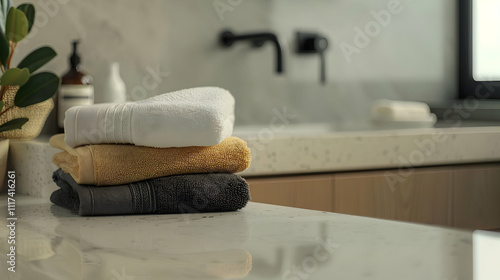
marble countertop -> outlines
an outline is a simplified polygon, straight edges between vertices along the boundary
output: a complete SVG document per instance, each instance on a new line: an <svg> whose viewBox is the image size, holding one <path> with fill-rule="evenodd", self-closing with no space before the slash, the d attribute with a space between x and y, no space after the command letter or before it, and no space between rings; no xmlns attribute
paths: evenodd
<svg viewBox="0 0 500 280"><path fill-rule="evenodd" d="M253 127L245 129L236 128L233 134L246 140L252 152L252 163L249 169L241 173L245 177L294 174L384 169L403 169L426 166L492 162L500 161L500 126L493 125L487 126L477 123L469 127L455 128L451 127L387 130L374 130L352 127L348 129L334 129L330 126L322 124L295 126L290 126L282 130L272 127ZM60 151L49 146L47 137L41 137L33 141L19 141L10 143L9 169L17 172L20 193L47 198L58 187L51 181L51 174L57 167L51 163L52 156Z"/></svg>
<svg viewBox="0 0 500 280"><path fill-rule="evenodd" d="M8 242L9 229L6 225L7 199L5 195L0 197L0 208L3 212L0 224L0 275L7 275L7 279L95 279L126 280L155 279L326 279L441 280L472 279L473 269L473 233L466 231L292 208L252 203L239 212L173 215L78 217L67 210L51 204L47 199L23 196L16 196L15 228L9 235L15 235L16 273L6 270L12 265L7 262L10 250Z"/></svg>
<svg viewBox="0 0 500 280"><path fill-rule="evenodd" d="M402 169L428 166L491 162L500 161L500 126L474 126L450 127L442 124L435 128L379 130L353 130L328 131L328 127L319 125L312 130L297 131L293 129L273 132L271 128L262 128L254 131L236 130L235 135L245 139L252 152L252 166L241 174L247 176L253 176L348 171L386 169Z"/></svg>

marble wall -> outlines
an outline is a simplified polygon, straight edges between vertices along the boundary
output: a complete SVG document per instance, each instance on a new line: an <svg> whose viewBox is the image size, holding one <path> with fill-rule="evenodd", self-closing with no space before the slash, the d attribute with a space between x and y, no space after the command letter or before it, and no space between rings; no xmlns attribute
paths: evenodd
<svg viewBox="0 0 500 280"><path fill-rule="evenodd" d="M202 0L31 0L39 11L34 31L19 48L18 60L35 46L48 44L54 47L60 55L45 68L60 74L66 71L71 39L82 39L81 52L84 68L93 75L96 83L96 94L106 94L100 91L103 76L110 61L120 62L122 76L127 86L129 99L136 100L170 91L194 86L215 85L229 89L236 98L237 124L267 124L273 115L273 108L282 109L285 105L288 111L296 114L295 122L348 122L362 121L368 117L371 101L380 98L391 98L405 100L432 101L455 98L455 1L410 0ZM219 32L227 27L236 32L273 31L279 35L284 46L285 74L277 75L274 71L275 56L271 44L256 50L244 42L229 49L221 49L217 40ZM319 64L317 56L300 56L294 53L294 33L300 31L319 31L330 39L330 49L327 54L328 82L324 87L319 84Z"/></svg>

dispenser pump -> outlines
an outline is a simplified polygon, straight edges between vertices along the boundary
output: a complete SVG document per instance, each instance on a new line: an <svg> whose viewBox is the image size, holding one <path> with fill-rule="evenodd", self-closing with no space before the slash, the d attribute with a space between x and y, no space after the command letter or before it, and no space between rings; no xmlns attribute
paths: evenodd
<svg viewBox="0 0 500 280"><path fill-rule="evenodd" d="M77 52L78 44L81 43L77 40L76 40L72 42L73 47L73 51L71 56L70 57L70 64L72 68L77 68L77 67L80 63L80 58Z"/></svg>
<svg viewBox="0 0 500 280"><path fill-rule="evenodd" d="M94 89L92 77L80 69L80 57L78 53L78 48L79 40L75 40L71 42L72 44L72 53L69 57L70 68L62 77L58 96L56 100L56 107L59 131L60 132L64 132L64 127L65 113L70 107L90 105L94 103Z"/></svg>

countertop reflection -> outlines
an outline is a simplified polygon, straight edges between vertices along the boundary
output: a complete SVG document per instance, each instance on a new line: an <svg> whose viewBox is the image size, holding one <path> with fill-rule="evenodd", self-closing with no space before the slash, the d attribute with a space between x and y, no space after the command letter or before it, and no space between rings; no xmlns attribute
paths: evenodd
<svg viewBox="0 0 500 280"><path fill-rule="evenodd" d="M62 208L52 205L47 199L22 196L16 196L15 245L15 272L9 271L9 237L12 233L7 224L12 222L7 220L7 196L0 196L0 203L4 218L0 224L0 273L8 279L137 279L385 279L472 279L472 233L465 231L291 208L252 203L239 212L174 215L150 215L91 217L79 217Z"/></svg>

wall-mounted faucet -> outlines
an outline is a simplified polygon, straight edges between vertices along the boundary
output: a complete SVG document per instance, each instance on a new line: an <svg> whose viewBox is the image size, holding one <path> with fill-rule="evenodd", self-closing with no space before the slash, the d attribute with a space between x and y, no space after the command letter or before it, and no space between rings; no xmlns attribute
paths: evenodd
<svg viewBox="0 0 500 280"><path fill-rule="evenodd" d="M235 42L240 41L251 41L254 47L261 47L265 42L269 41L273 43L275 47L276 51L276 73L283 73L283 53L282 48L277 36L273 33L266 32L264 33L256 33L235 35L235 34L228 30L221 32L219 40L222 45L227 48L232 46Z"/></svg>
<svg viewBox="0 0 500 280"><path fill-rule="evenodd" d="M297 43L297 47L296 52L300 54L318 54L320 58L320 80L322 84L326 84L326 67L325 52L329 45L328 40L323 36L319 34L315 33L311 33L297 32L296 37Z"/></svg>

